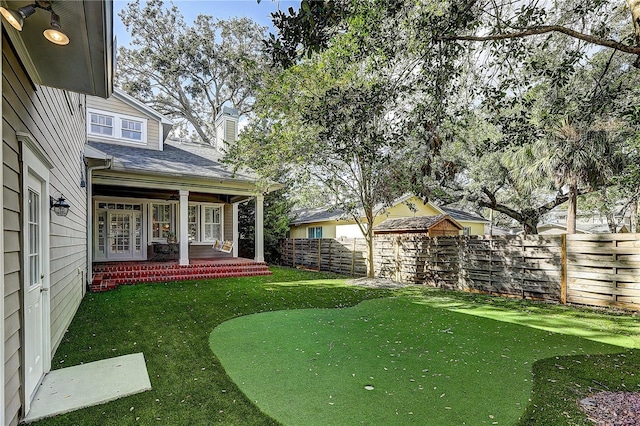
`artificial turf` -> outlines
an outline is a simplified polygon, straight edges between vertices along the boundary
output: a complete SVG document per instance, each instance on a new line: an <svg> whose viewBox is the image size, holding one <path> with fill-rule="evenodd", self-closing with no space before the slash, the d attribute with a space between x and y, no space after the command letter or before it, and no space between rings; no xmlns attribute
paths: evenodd
<svg viewBox="0 0 640 426"><path fill-rule="evenodd" d="M126 286L110 292L86 295L52 361L54 369L136 352L144 352L153 390L42 421L37 425L271 425L279 423L249 399L229 376L209 347L209 336L216 327L231 319L262 312L316 308L330 308L332 314L367 300L404 294L423 304L449 312L465 310L450 318L468 318L482 314L502 312L499 317L512 322L562 329L570 333L587 331L594 338L606 341L611 338L628 347L640 348L640 321L633 315L495 298L416 287L397 290L359 288L345 285L344 279L332 275L274 267L272 276L224 279ZM534 384L530 404L524 410L520 425L561 425L588 424L586 417L578 411L576 400L594 390L640 390L640 360L635 350L618 356L573 356L570 363L563 358L548 358L533 364ZM437 336L445 339L453 335L444 331ZM401 347L390 340L389 349ZM435 419L424 424L440 425ZM455 350L456 359L465 354Z"/></svg>
<svg viewBox="0 0 640 426"><path fill-rule="evenodd" d="M339 309L311 309L263 313L239 318L223 323L212 332L210 342L213 351L221 361L227 372L246 395L267 414L286 425L422 424L447 425L515 424L527 407L532 388L531 368L536 361L555 356L618 353L621 348L569 335L565 335L452 311L431 305L413 297L367 300L355 307Z"/></svg>

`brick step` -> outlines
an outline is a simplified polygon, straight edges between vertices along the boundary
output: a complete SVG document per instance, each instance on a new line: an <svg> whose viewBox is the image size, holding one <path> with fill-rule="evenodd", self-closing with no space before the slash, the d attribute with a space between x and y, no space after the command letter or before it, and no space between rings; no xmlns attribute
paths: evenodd
<svg viewBox="0 0 640 426"><path fill-rule="evenodd" d="M251 276L272 275L266 263L242 263L238 262L212 265L179 265L171 264L167 266L160 264L152 264L140 265L148 268L141 269L137 268L130 270L123 270L123 265L108 265L95 273L92 280L91 291L98 292L111 290L120 285L130 285L139 283L162 282L185 280L193 280Z"/></svg>

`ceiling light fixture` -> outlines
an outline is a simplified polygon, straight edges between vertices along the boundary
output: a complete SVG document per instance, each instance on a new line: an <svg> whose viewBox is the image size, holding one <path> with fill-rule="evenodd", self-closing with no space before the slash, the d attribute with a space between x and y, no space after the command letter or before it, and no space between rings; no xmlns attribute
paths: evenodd
<svg viewBox="0 0 640 426"><path fill-rule="evenodd" d="M10 25L18 31L22 31L24 24L24 20L35 13L36 9L41 9L50 12L51 15L50 22L51 27L43 32L44 37L51 42L58 45L67 45L69 42L69 38L61 30L60 18L53 10L51 6L52 2L47 0L36 0L35 3L21 7L15 11L4 7L0 7L0 13Z"/></svg>
<svg viewBox="0 0 640 426"><path fill-rule="evenodd" d="M69 42L69 38L61 30L60 20L58 15L51 9L51 18L50 22L51 28L44 31L43 34L46 39L55 44L60 45L67 45Z"/></svg>

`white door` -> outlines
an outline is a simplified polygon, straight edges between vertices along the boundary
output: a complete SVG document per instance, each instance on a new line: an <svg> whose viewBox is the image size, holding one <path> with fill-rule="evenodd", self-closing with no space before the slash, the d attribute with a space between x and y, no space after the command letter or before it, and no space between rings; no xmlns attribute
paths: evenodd
<svg viewBox="0 0 640 426"><path fill-rule="evenodd" d="M133 259L133 242L132 240L133 216L131 212L108 212L108 246L107 259Z"/></svg>
<svg viewBox="0 0 640 426"><path fill-rule="evenodd" d="M30 401L44 374L44 353L45 345L43 297L42 293L48 290L43 286L44 276L44 255L45 239L43 221L43 205L42 182L29 173L26 198L25 225L26 240L25 251L26 258L25 271L25 328L24 332L25 340L25 396Z"/></svg>

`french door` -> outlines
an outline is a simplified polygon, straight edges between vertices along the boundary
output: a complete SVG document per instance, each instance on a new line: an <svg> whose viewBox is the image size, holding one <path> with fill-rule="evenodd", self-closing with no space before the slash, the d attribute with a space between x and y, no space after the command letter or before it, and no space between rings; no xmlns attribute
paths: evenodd
<svg viewBox="0 0 640 426"><path fill-rule="evenodd" d="M140 204L114 203L99 203L96 215L96 243L95 256L96 260L140 260L144 258L143 243L143 223L142 210Z"/></svg>

